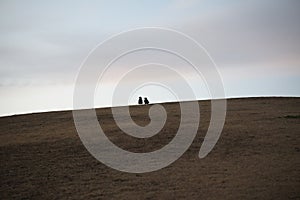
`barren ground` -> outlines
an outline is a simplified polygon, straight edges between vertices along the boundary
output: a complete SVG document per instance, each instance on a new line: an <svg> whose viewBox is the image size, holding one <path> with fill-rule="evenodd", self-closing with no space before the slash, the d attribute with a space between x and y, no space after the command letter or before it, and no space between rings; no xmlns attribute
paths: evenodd
<svg viewBox="0 0 300 200"><path fill-rule="evenodd" d="M221 136L217 144L211 153L203 159L198 159L198 153L207 129L210 117L210 101L200 101L201 117L200 127L197 136L187 152L179 159L169 166L158 171L142 174L132 174L117 171L106 166L92 157L82 144L76 132L71 111L31 114L0 118L0 199L115 199L283 199L300 199L300 98L247 98L228 100L228 106L226 122ZM96 110L100 122L111 141L124 149L134 152L149 152L160 148L172 140L177 130L180 118L179 105L175 103L164 104L168 114L168 119L166 125L160 133L149 139L137 139L126 135L115 125L109 108ZM148 112L149 106L136 106L131 108L132 117L138 124L143 125L149 123Z"/></svg>

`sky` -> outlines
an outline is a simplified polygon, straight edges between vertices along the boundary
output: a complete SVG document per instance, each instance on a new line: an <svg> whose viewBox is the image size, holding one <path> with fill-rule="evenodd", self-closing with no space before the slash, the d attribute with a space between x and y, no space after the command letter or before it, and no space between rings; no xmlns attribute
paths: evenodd
<svg viewBox="0 0 300 200"><path fill-rule="evenodd" d="M83 61L87 56L97 45L113 35L129 30L145 27L158 27L172 29L187 34L203 46L217 65L223 84L226 97L282 96L300 96L300 1L296 0L197 0L150 1L142 0L116 1L73 1L69 0L51 1L30 0L26 1L10 0L0 0L0 116L46 111L73 109L73 93L76 79ZM170 64L175 69L184 68L185 75L195 92L195 99L210 99L209 94L203 80L194 76L193 71L187 66L166 54L148 51L144 51L137 54L115 64L111 70L110 75L99 84L99 91L95 93L95 107L111 106L110 98L113 93L114 88L124 71L133 60L137 60L141 63L158 55L163 60L171 60ZM138 95L147 96L151 102L157 102L176 101L176 95L162 87L154 84L139 88L137 79L142 80L144 76L157 81L166 80L177 89L181 87L181 82L167 72L159 70L152 74L142 72L124 82L123 87L136 88L125 101L119 103L120 105L133 104L137 101ZM178 100L186 100L191 97L182 97ZM97 66L102 69L106 66ZM134 42L129 39L128 43ZM108 54L112 52L103 52Z"/></svg>

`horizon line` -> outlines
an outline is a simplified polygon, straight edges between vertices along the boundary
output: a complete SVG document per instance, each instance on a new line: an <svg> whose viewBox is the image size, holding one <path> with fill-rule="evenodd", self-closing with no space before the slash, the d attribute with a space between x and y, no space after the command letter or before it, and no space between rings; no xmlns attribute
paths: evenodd
<svg viewBox="0 0 300 200"><path fill-rule="evenodd" d="M45 113L62 112L71 112L75 110L81 110L98 109L102 109L113 108L129 106L129 107L138 106L142 106L138 104L126 104L128 105L108 106L90 108L86 108L74 109L75 108L57 109L41 110L30 112L24 112L9 114L0 114L0 118L9 117L20 116L24 115L41 114ZM261 95L263 96L233 96L222 98L217 98L213 99L209 98L205 99L196 99L177 101L172 101L158 102L150 103L149 105L161 104L176 103L184 102L199 101L197 102L202 101L219 100L224 99L228 100L235 99L240 99L259 98L300 98L300 94L299 96L279 95L278 96L274 95L270 96L266 95Z"/></svg>

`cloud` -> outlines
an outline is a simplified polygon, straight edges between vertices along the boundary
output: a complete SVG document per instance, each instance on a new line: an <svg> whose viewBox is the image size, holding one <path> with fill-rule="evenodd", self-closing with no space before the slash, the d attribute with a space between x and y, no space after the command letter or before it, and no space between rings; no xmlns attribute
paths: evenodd
<svg viewBox="0 0 300 200"><path fill-rule="evenodd" d="M204 45L218 65L226 86L227 93L235 95L247 95L264 94L284 94L299 95L299 89L295 85L300 76L300 28L299 24L300 14L300 1L292 0L239 1L235 0L227 1L218 0L164 1L85 1L43 1L31 0L22 2L13 0L2 0L0 4L0 79L1 95L6 95L6 108L9 103L9 99L21 98L30 93L18 91L23 87L34 87L39 89L29 94L34 98L44 86L55 87L67 85L70 91L73 85L81 63L93 47L112 35L125 30L146 26L155 26L172 28L188 34ZM120 76L128 66L135 63L128 60L123 63L117 63L111 73ZM146 61L149 54L136 54L136 64ZM166 55L165 60L170 60L170 64L177 69L184 66ZM107 81L109 85L114 82L114 78L108 77ZM68 92L63 98L70 99L71 92ZM109 56L114 53L107 50L104 56ZM193 72L187 70L186 74L190 74L192 80ZM261 90L262 85L267 85L266 90ZM121 47L117 45L110 49ZM127 41L129 45L134 41ZM245 86L249 90L244 90Z"/></svg>
<svg viewBox="0 0 300 200"><path fill-rule="evenodd" d="M268 65L272 65L278 62L282 63L283 59L287 64L293 63L299 65L300 41L300 27L296 19L300 19L299 5L298 1L247 1L243 3L239 3L222 8L222 12L213 11L213 13L203 18L199 16L191 21L187 21L182 29L185 30L198 40L205 44L209 51L221 66L224 65L253 64L258 64L263 63Z"/></svg>

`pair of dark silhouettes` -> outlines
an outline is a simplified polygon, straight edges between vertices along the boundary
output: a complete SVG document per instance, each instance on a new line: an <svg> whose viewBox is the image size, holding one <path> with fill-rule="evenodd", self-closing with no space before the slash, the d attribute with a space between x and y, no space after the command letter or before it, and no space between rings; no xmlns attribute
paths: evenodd
<svg viewBox="0 0 300 200"><path fill-rule="evenodd" d="M143 100L142 97L139 97L138 104L143 104ZM149 101L145 96L144 100L144 104L147 104L145 105L149 104Z"/></svg>

